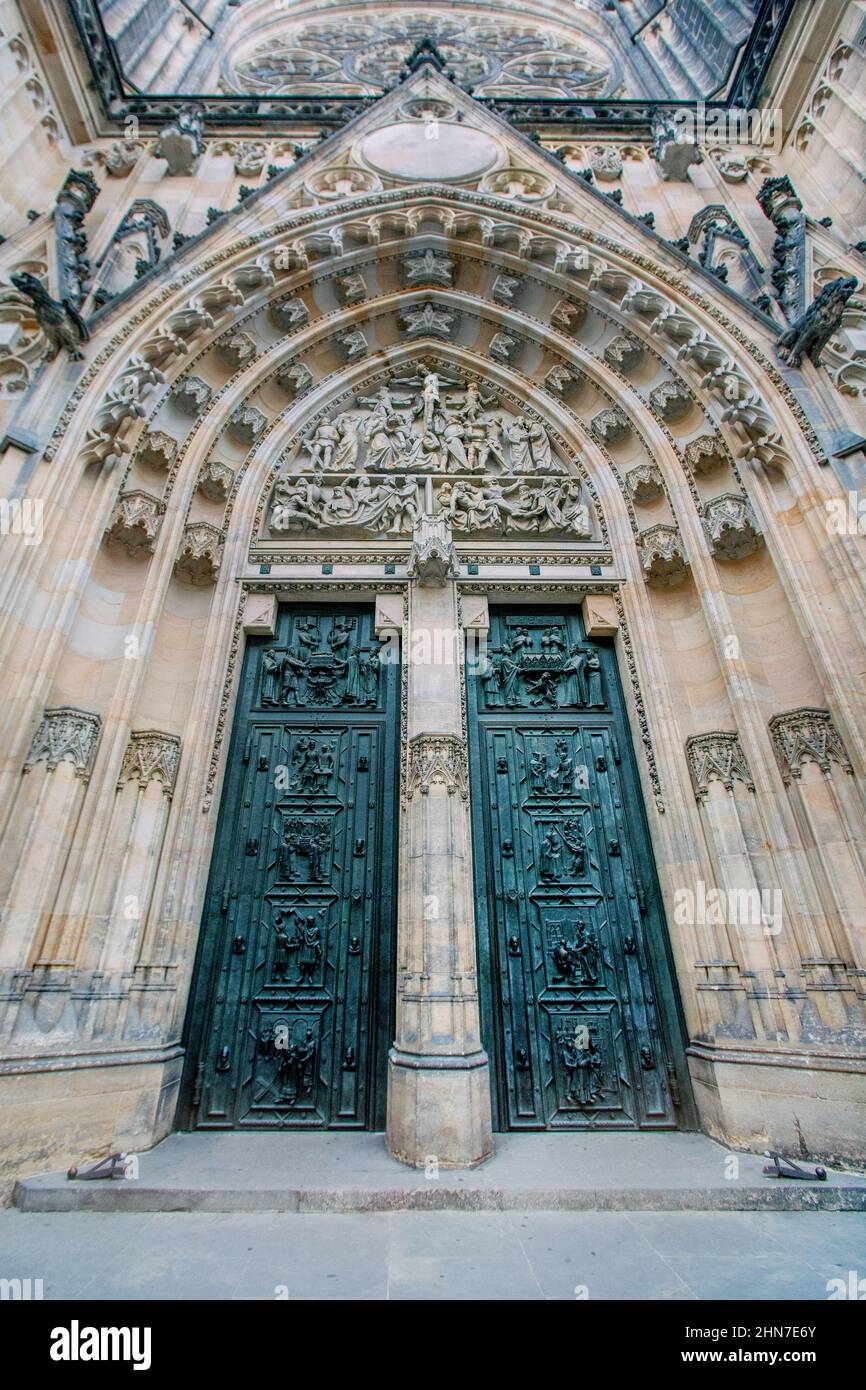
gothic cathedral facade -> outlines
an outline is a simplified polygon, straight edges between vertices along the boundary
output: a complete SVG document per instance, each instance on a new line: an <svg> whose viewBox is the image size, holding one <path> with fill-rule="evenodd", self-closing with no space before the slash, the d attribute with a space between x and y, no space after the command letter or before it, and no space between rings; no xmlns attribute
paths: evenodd
<svg viewBox="0 0 866 1390"><path fill-rule="evenodd" d="M374 1129L403 1163L467 1167L491 1155L499 1131L703 1130L734 1148L856 1161L866 1149L866 756L863 533L866 529L866 4L861 0L547 0L542 4L207 0L183 8L157 0L0 0L3 106L0 400L0 686L0 1081L2 1178L155 1144L172 1130Z"/></svg>

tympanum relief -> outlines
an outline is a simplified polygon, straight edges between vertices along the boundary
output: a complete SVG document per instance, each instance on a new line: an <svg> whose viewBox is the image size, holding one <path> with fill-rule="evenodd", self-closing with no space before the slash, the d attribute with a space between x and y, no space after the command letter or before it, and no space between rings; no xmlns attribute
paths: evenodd
<svg viewBox="0 0 866 1390"><path fill-rule="evenodd" d="M558 535L577 540L593 538L593 525L583 485L569 473L546 426L536 415L502 399L501 394L479 378L421 365L393 375L377 388L360 387L351 407L319 420L300 441L273 488L267 511L270 536L290 536L322 530L411 535L423 515L444 515L456 534Z"/></svg>

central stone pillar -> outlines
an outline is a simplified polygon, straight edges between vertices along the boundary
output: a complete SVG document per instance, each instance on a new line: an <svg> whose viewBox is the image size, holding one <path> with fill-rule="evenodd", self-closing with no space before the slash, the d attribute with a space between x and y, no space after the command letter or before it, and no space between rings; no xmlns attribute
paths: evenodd
<svg viewBox="0 0 866 1390"><path fill-rule="evenodd" d="M462 645L455 584L439 573L432 585L417 579L410 586L407 651L408 706L404 768L404 801L400 825L396 1037L389 1059L387 1143L394 1156L413 1166L467 1167L483 1161L493 1153L488 1060L480 1042L468 771L462 683Z"/></svg>

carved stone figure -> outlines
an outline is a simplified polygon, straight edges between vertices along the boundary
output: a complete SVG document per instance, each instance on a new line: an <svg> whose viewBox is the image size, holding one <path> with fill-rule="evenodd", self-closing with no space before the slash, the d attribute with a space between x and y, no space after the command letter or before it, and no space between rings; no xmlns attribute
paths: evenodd
<svg viewBox="0 0 866 1390"><path fill-rule="evenodd" d="M65 298L62 302L53 299L38 279L30 273L22 272L10 276L11 282L32 304L38 324L46 336L49 346L46 356L49 361L53 360L61 349L73 360L83 360L80 344L88 341L90 336L88 328L72 301Z"/></svg>
<svg viewBox="0 0 866 1390"><path fill-rule="evenodd" d="M780 358L792 367L800 367L806 355L816 366L820 364L822 352L840 325L846 304L857 288L858 280L854 277L838 277L824 286L809 307L778 340L777 351Z"/></svg>

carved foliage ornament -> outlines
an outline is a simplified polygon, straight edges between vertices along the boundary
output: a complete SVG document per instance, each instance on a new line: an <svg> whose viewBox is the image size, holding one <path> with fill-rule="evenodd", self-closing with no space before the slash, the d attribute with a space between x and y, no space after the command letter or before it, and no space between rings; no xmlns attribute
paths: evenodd
<svg viewBox="0 0 866 1390"><path fill-rule="evenodd" d="M461 738L451 735L420 735L410 740L408 746L407 799L412 800L416 794L428 795L432 786L443 786L449 795L459 794L464 801L469 799L466 745Z"/></svg>
<svg viewBox="0 0 866 1390"><path fill-rule="evenodd" d="M805 707L773 717L769 725L774 748L785 783L800 778L804 762L815 762L824 774L830 776L833 761L843 768L846 773L853 774L853 767L829 711Z"/></svg>
<svg viewBox="0 0 866 1390"><path fill-rule="evenodd" d="M710 782L717 779L732 793L734 781L740 781L751 791L756 790L737 732L718 731L690 737L686 742L686 754L696 799L706 800Z"/></svg>
<svg viewBox="0 0 866 1390"><path fill-rule="evenodd" d="M73 764L76 774L86 781L90 775L101 728L101 716L68 706L45 710L31 745L23 770L27 773L37 762L46 761L49 771L54 771L61 761L68 761Z"/></svg>

